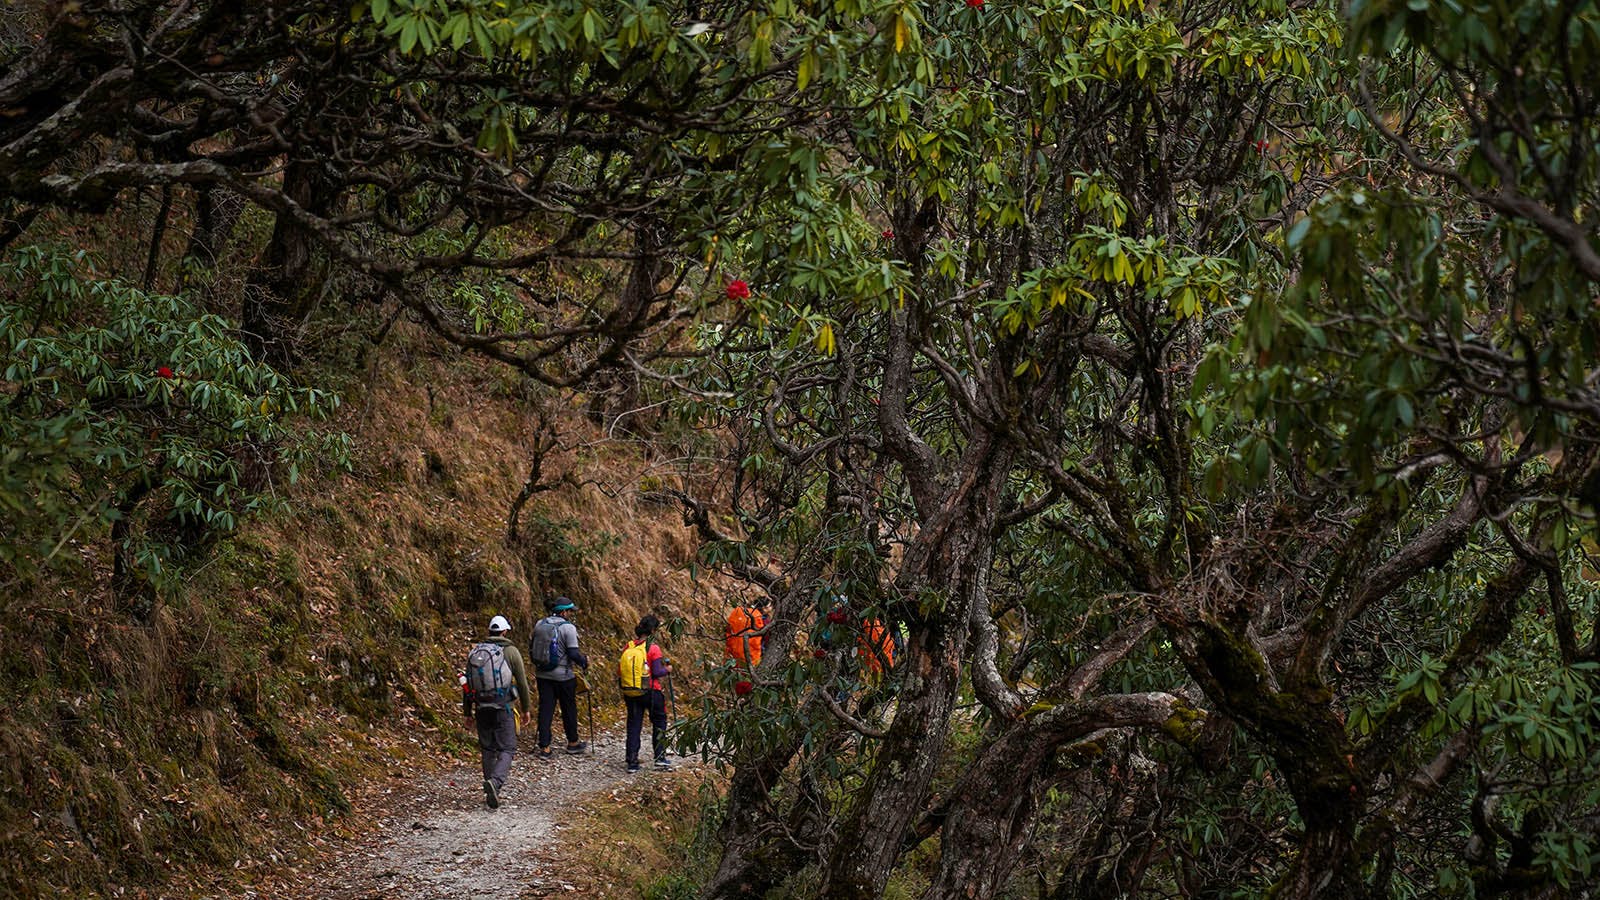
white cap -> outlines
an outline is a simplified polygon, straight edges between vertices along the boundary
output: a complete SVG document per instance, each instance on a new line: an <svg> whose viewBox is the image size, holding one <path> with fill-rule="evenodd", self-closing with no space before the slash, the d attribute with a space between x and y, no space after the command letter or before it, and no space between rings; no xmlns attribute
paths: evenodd
<svg viewBox="0 0 1600 900"><path fill-rule="evenodd" d="M509 622L504 616L496 615L490 621L488 626L489 632L508 632L512 629Z"/></svg>

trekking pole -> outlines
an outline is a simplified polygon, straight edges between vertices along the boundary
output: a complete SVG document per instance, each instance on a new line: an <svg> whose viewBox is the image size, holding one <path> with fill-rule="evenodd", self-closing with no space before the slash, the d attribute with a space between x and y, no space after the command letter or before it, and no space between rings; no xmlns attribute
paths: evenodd
<svg viewBox="0 0 1600 900"><path fill-rule="evenodd" d="M586 692L587 700L589 731L588 755L592 757L595 751L594 746L593 700L593 691L591 690Z"/></svg>
<svg viewBox="0 0 1600 900"><path fill-rule="evenodd" d="M593 726L593 690L588 681L585 673L575 673L576 681L576 691L585 695L588 712L589 730L589 739L586 745L586 754L592 756L593 752L594 731Z"/></svg>
<svg viewBox="0 0 1600 900"><path fill-rule="evenodd" d="M673 688L673 680L671 672L666 674L667 693L669 704L669 727L675 727L675 698Z"/></svg>

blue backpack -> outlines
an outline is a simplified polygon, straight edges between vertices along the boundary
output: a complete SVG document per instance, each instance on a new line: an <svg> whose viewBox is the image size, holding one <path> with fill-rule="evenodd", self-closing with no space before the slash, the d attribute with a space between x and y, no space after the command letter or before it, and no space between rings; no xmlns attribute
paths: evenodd
<svg viewBox="0 0 1600 900"><path fill-rule="evenodd" d="M513 673L506 659L502 645L490 642L476 644L469 653L466 669L467 687L475 704L488 707L504 707L516 698L517 692Z"/></svg>

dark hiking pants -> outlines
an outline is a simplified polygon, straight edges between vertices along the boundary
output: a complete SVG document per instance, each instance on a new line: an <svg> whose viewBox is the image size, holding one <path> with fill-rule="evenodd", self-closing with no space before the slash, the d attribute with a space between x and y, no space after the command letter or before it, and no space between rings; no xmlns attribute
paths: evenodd
<svg viewBox="0 0 1600 900"><path fill-rule="evenodd" d="M514 717L510 707L481 707L476 708L475 717L481 753L483 777L493 783L497 790L505 784L517 744L517 738Z"/></svg>
<svg viewBox="0 0 1600 900"><path fill-rule="evenodd" d="M627 716L625 753L628 765L638 765L643 721L647 712L652 724L652 749L655 760L665 759L667 752L667 742L666 733L668 725L664 694L659 690L651 690L641 697L625 698Z"/></svg>
<svg viewBox="0 0 1600 900"><path fill-rule="evenodd" d="M567 743L574 744L580 740L576 696L576 679L558 681L537 678L539 701L539 714L538 737L541 750L549 748L552 741L552 725L555 708L559 702Z"/></svg>

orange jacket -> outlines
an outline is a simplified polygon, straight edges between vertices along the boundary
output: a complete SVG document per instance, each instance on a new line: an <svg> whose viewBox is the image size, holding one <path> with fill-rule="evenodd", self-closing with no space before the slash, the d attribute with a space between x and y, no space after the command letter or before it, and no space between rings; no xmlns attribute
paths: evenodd
<svg viewBox="0 0 1600 900"><path fill-rule="evenodd" d="M858 656L865 671L880 673L885 666L892 667L894 663L894 654L895 648L892 636L880 619L868 619L862 623L861 633L858 642Z"/></svg>
<svg viewBox="0 0 1600 900"><path fill-rule="evenodd" d="M761 612L753 607L737 607L729 611L725 633L725 645L728 658L742 665L753 667L760 664L762 636L750 632L756 632L765 627L765 621Z"/></svg>

